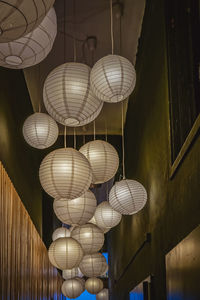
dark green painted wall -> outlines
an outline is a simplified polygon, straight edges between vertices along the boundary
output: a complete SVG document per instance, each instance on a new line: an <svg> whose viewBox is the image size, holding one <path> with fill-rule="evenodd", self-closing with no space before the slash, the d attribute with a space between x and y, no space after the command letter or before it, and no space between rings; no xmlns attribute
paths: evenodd
<svg viewBox="0 0 200 300"><path fill-rule="evenodd" d="M168 79L167 64L164 10L163 0L148 1L143 27L136 67L137 75L137 84L134 92L130 99L125 129L126 149L126 162L127 178L137 179L146 187L148 194L148 202L145 208L135 216L124 216L120 225L111 231L109 242L111 266L110 268L112 295L111 299L118 300L125 300L130 290L150 274L154 275L154 285L155 289L153 300L166 300L165 265L165 254L193 229L200 223L200 203L199 198L200 184L200 140L196 139L173 178L169 179L170 161L170 145ZM152 241L150 245L147 244L131 265L121 280L117 280L133 255L144 241L146 232L152 232Z"/></svg>

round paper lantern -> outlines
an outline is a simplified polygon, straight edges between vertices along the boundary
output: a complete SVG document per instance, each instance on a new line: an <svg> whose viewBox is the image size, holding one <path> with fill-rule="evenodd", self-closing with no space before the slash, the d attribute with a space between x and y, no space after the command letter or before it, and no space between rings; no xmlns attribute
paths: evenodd
<svg viewBox="0 0 200 300"><path fill-rule="evenodd" d="M109 300L109 294L108 289L106 289L104 288L103 290L99 292L96 296L96 300Z"/></svg>
<svg viewBox="0 0 200 300"><path fill-rule="evenodd" d="M127 98L131 94L134 89L136 81L136 74L135 69L131 62L125 58L121 56L117 55L107 55L96 62L91 71L91 75L90 77L92 90L97 97L103 101L113 103L121 101Z"/></svg>
<svg viewBox="0 0 200 300"><path fill-rule="evenodd" d="M120 213L114 210L111 206L108 201L102 201L97 207L95 213L95 219L98 227L99 226L101 228L112 228L118 225L121 220L122 217Z"/></svg>
<svg viewBox="0 0 200 300"><path fill-rule="evenodd" d="M56 122L48 115L44 113L35 113L31 115L25 120L23 127L23 135L27 143L31 146L38 149L44 149L49 147L54 144L58 137L58 127Z"/></svg>
<svg viewBox="0 0 200 300"><path fill-rule="evenodd" d="M103 288L103 283L101 279L94 277L90 277L92 278L87 279L85 285L85 289L91 294L96 294L100 292Z"/></svg>
<svg viewBox="0 0 200 300"><path fill-rule="evenodd" d="M87 223L93 215L95 211L97 203L95 196L90 190L87 190L83 195L78 198L68 201L65 199L55 199L53 204L53 208L56 215L58 219L62 221L63 223L71 225L82 225Z"/></svg>
<svg viewBox="0 0 200 300"><path fill-rule="evenodd" d="M104 274L107 268L107 263L105 257L100 253L96 253L92 254L88 254L84 256L79 266L80 269L83 274L87 277L96 277L100 276Z"/></svg>
<svg viewBox="0 0 200 300"><path fill-rule="evenodd" d="M93 177L92 182L95 184L103 183L106 182L112 178L116 173L118 169L119 163L119 159L118 154L114 147L112 145L105 141L101 140L95 140L90 142L89 142L82 146L79 151L83 154L84 154L90 163L92 169Z"/></svg>
<svg viewBox="0 0 200 300"><path fill-rule="evenodd" d="M36 0L38 1L30 0L25 0L17 1L9 0L0 1L0 9L1 13L0 18L0 43L3 43L15 40L25 35L35 29L42 21L51 7L53 6L55 0Z"/></svg>
<svg viewBox="0 0 200 300"><path fill-rule="evenodd" d="M63 278L67 280L67 279L71 279L77 277L83 277L83 275L79 268L77 266L76 268L63 270L62 275Z"/></svg>
<svg viewBox="0 0 200 300"><path fill-rule="evenodd" d="M54 241L58 239L59 238L66 237L70 237L71 233L70 230L64 227L59 227L61 228L58 228L53 232L52 239Z"/></svg>
<svg viewBox="0 0 200 300"><path fill-rule="evenodd" d="M49 114L58 122L64 125L75 127L85 125L93 121L99 114L103 106L103 102L94 96L90 88L90 83L89 79L90 75L90 67L84 64L78 63L72 62L74 63L66 63L59 66L50 73L47 78L44 84L43 97L45 106Z"/></svg>
<svg viewBox="0 0 200 300"><path fill-rule="evenodd" d="M74 299L80 296L84 290L83 286L80 281L74 278L75 279L70 279L63 282L61 289L62 293L65 297L67 297L71 299Z"/></svg>
<svg viewBox="0 0 200 300"><path fill-rule="evenodd" d="M74 229L71 234L72 237L80 243L85 254L89 254L98 252L103 246L104 242L104 234L100 228L93 224L84 224L86 225L79 226Z"/></svg>
<svg viewBox="0 0 200 300"><path fill-rule="evenodd" d="M94 216L92 218L88 223L91 223L97 226L97 223ZM99 227L103 232L104 234L108 232L110 229L111 228L100 228L98 225L98 229Z"/></svg>
<svg viewBox="0 0 200 300"><path fill-rule="evenodd" d="M46 156L43 160L40 166L39 172L39 176L41 184L44 190L51 196L55 198L65 198L69 200L76 198L80 196L87 191L91 183L92 177L92 173L91 168L87 159L78 151L72 148L62 148L53 151Z"/></svg>
<svg viewBox="0 0 200 300"><path fill-rule="evenodd" d="M112 188L109 195L109 202L110 204L115 210L124 215L131 215L136 213L142 209L145 205L147 200L147 193L143 185L138 182L134 180L125 179L120 181L115 183L115 184Z"/></svg>
<svg viewBox="0 0 200 300"><path fill-rule="evenodd" d="M39 26L32 31L26 35L15 40L7 43L0 43L0 66L13 69L21 69L29 67L37 64L44 60L51 50L57 33L57 23L56 14L54 8L51 8L50 10Z"/></svg>
<svg viewBox="0 0 200 300"><path fill-rule="evenodd" d="M82 284L83 288L84 290L85 288L85 282L84 278L76 277L74 278L77 280ZM82 274L82 273L81 272L81 274Z"/></svg>
<svg viewBox="0 0 200 300"><path fill-rule="evenodd" d="M60 238L54 241L50 246L48 252L49 259L52 265L62 270L69 269L71 269L75 267L78 267L83 257L83 251L80 244L77 241L70 237L66 237L64 238Z"/></svg>

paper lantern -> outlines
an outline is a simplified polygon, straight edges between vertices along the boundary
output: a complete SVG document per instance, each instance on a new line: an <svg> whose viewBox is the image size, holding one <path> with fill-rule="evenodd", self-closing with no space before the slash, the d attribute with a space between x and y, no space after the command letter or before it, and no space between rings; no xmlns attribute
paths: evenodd
<svg viewBox="0 0 200 300"><path fill-rule="evenodd" d="M30 0L25 0L17 1L9 0L0 1L0 9L1 13L0 18L0 43L3 43L15 40L27 34L36 28L42 21L51 7L53 6L55 0L36 0L38 1Z"/></svg>
<svg viewBox="0 0 200 300"><path fill-rule="evenodd" d="M97 223L94 216L93 215L92 219L90 219L88 223L91 223L97 226ZM111 228L101 228L98 226L103 232L104 234L108 232L110 229Z"/></svg>
<svg viewBox="0 0 200 300"><path fill-rule="evenodd" d="M85 254L89 254L98 252L103 246L104 242L104 234L100 228L93 224L84 224L86 225L79 226L74 229L71 234L72 237L80 243Z"/></svg>
<svg viewBox="0 0 200 300"><path fill-rule="evenodd" d="M55 199L53 204L53 208L56 215L58 219L62 221L63 223L71 225L82 225L87 223L93 215L95 211L97 203L95 196L90 190L87 190L83 195L78 198L68 201L65 199Z"/></svg>
<svg viewBox="0 0 200 300"><path fill-rule="evenodd" d="M109 300L109 294L108 289L104 288L103 290L99 292L96 296L96 300Z"/></svg>
<svg viewBox="0 0 200 300"><path fill-rule="evenodd" d="M102 201L97 207L95 213L95 219L98 227L103 228L112 228L118 225L121 220L121 214L113 209L109 203L108 201Z"/></svg>
<svg viewBox="0 0 200 300"><path fill-rule="evenodd" d="M57 33L57 23L56 14L54 8L51 8L47 15L45 17L40 25L32 31L26 35L15 40L7 43L0 43L0 66L13 69L21 69L29 67L37 64L44 60L51 50Z"/></svg>
<svg viewBox="0 0 200 300"><path fill-rule="evenodd" d="M44 113L35 113L31 115L25 120L23 127L23 135L27 143L31 146L38 149L44 149L49 147L54 144L58 137L58 127L55 121L48 115Z"/></svg>
<svg viewBox="0 0 200 300"><path fill-rule="evenodd" d="M119 163L119 159L118 154L114 147L112 145L105 141L101 140L96 140L87 143L81 147L79 151L83 154L84 154L90 163L92 169L93 177L92 182L95 184L103 183L106 182L112 178L116 173L118 169Z"/></svg>
<svg viewBox="0 0 200 300"><path fill-rule="evenodd" d="M100 276L104 274L107 268L107 263L105 257L100 253L96 253L92 254L88 254L84 256L79 266L80 269L83 274L87 277L96 277Z"/></svg>
<svg viewBox="0 0 200 300"><path fill-rule="evenodd" d="M58 239L59 238L66 237L70 237L71 233L70 230L64 227L59 227L61 228L58 228L53 232L52 239L54 241Z"/></svg>
<svg viewBox="0 0 200 300"><path fill-rule="evenodd" d="M54 241L50 246L48 252L49 259L52 265L62 270L69 269L71 269L75 267L78 267L83 257L83 251L80 244L77 241L70 237L66 237L64 238L60 238Z"/></svg>
<svg viewBox="0 0 200 300"><path fill-rule="evenodd" d="M109 195L109 202L110 204L115 210L124 215L131 215L136 213L142 209L145 205L147 200L147 193L143 185L138 182L134 180L125 179L120 181L115 183L115 184L112 188Z"/></svg>
<svg viewBox="0 0 200 300"><path fill-rule="evenodd" d="M41 184L44 190L51 196L55 198L61 198L72 199L76 198L80 196L87 191L91 183L92 177L92 173L91 168L87 159L78 151L72 148L62 148L53 151L46 156L43 160L40 166L39 172L39 176Z"/></svg>
<svg viewBox="0 0 200 300"><path fill-rule="evenodd" d="M85 282L84 278L76 277L74 278L77 280L82 284L83 288L84 290L85 288ZM81 274L82 274L82 273L81 272Z"/></svg>
<svg viewBox="0 0 200 300"><path fill-rule="evenodd" d="M107 102L114 103L121 101L127 98L131 94L134 89L136 81L136 73L134 67L130 61L123 57L118 55L107 55L96 62L91 71L90 81L92 89L94 93L97 97L103 101Z"/></svg>
<svg viewBox="0 0 200 300"><path fill-rule="evenodd" d="M84 64L78 63L72 62L74 63L66 63L61 65L52 71L48 76L44 84L43 97L45 106L49 114L58 122L64 125L76 127L85 125L93 121L99 114L103 106L103 102L94 96L90 88L90 83L89 79L90 75L90 67Z"/></svg>
<svg viewBox="0 0 200 300"><path fill-rule="evenodd" d="M96 294L100 292L103 288L103 283L101 279L94 277L87 279L85 285L85 289L91 294Z"/></svg>
<svg viewBox="0 0 200 300"><path fill-rule="evenodd" d="M66 297L71 298L69 299L74 299L80 296L84 290L83 286L79 280L75 279L70 279L65 281L64 281L61 288L62 294Z"/></svg>
<svg viewBox="0 0 200 300"><path fill-rule="evenodd" d="M76 268L63 270L62 275L63 278L67 280L67 279L71 279L77 277L83 277L83 275L79 268L77 266Z"/></svg>

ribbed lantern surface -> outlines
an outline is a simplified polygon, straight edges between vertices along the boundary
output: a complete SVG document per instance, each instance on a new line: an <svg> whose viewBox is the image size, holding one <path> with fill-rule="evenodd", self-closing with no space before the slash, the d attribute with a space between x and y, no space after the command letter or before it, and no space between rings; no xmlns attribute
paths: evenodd
<svg viewBox="0 0 200 300"><path fill-rule="evenodd" d="M90 219L88 223L91 223L97 226L97 223L95 218L93 215L92 219ZM103 232L104 234L108 232L110 229L111 228L102 228L98 226Z"/></svg>
<svg viewBox="0 0 200 300"><path fill-rule="evenodd" d="M72 148L62 148L53 151L46 156L43 160L40 166L39 172L39 176L41 184L44 190L51 196L55 198L65 198L69 200L76 198L80 196L87 191L91 183L92 177L92 173L91 168L87 159L78 151Z"/></svg>
<svg viewBox="0 0 200 300"><path fill-rule="evenodd" d="M108 201L102 201L97 207L95 213L95 218L97 226L98 226L101 228L111 228L117 226L121 220L122 217L120 213L114 210L111 206Z"/></svg>
<svg viewBox="0 0 200 300"><path fill-rule="evenodd" d="M45 17L40 25L32 31L26 35L16 40L6 43L0 43L0 66L13 69L21 69L29 67L37 64L44 60L51 50L57 33L57 23L56 14L54 8L51 8L47 15Z"/></svg>
<svg viewBox="0 0 200 300"><path fill-rule="evenodd" d="M67 279L71 279L77 277L82 277L83 275L78 267L75 267L77 268L63 270L62 275L63 278L67 280Z"/></svg>
<svg viewBox="0 0 200 300"><path fill-rule="evenodd" d="M109 300L109 294L108 289L104 288L103 290L99 292L96 296L96 300Z"/></svg>
<svg viewBox="0 0 200 300"><path fill-rule="evenodd" d="M107 269L107 263L105 257L100 253L95 253L93 254L89 254L84 256L79 266L80 269L83 274L88 277L97 277L103 275Z"/></svg>
<svg viewBox="0 0 200 300"><path fill-rule="evenodd" d="M53 6L55 0L25 0L17 1L9 0L0 1L0 43L3 43L15 40L27 34L36 28L42 21L51 7Z"/></svg>
<svg viewBox="0 0 200 300"><path fill-rule="evenodd" d="M115 183L115 184L112 188L109 195L109 202L110 204L115 210L124 215L131 215L136 213L142 209L145 205L147 200L147 193L143 185L138 182L134 180L125 179L120 181Z"/></svg>
<svg viewBox="0 0 200 300"><path fill-rule="evenodd" d="M82 225L87 223L91 218L94 214L96 208L97 202L94 194L89 190L88 190L81 196L75 199L68 201L65 199L55 199L53 204L53 208L56 215L58 219L62 221L63 223L71 225Z"/></svg>
<svg viewBox="0 0 200 300"><path fill-rule="evenodd" d="M101 279L94 277L87 279L85 285L85 289L91 294L96 294L100 292L103 288L103 283Z"/></svg>
<svg viewBox="0 0 200 300"><path fill-rule="evenodd" d="M85 125L93 121L99 114L103 106L103 102L96 97L92 92L90 88L90 67L84 64L73 62L75 63L66 63L61 65L52 71L48 76L44 84L43 94L44 102L46 108L49 114L58 122L64 125L75 127Z"/></svg>
<svg viewBox="0 0 200 300"><path fill-rule="evenodd" d="M50 246L48 252L49 259L52 264L53 265L58 268L62 270L69 269L71 269L75 267L78 267L83 257L83 251L80 244L77 241L70 237L65 237L67 238L60 238L54 241Z"/></svg>
<svg viewBox="0 0 200 300"><path fill-rule="evenodd" d="M97 97L103 101L113 103L121 101L127 98L131 94L134 89L136 81L136 73L134 67L130 61L123 57L118 55L109 55L102 58L96 62L91 71L91 75L90 77L92 90Z"/></svg>
<svg viewBox="0 0 200 300"><path fill-rule="evenodd" d="M75 279L70 279L65 281L64 281L61 288L62 294L66 297L71 298L69 299L74 299L80 296L84 290L83 286L79 280Z"/></svg>
<svg viewBox="0 0 200 300"><path fill-rule="evenodd" d="M66 237L70 237L71 233L70 230L64 227L59 227L61 228L58 228L53 232L52 239L54 241L58 239L59 238Z"/></svg>
<svg viewBox="0 0 200 300"><path fill-rule="evenodd" d="M89 254L98 252L103 246L104 242L104 234L100 228L93 224L86 224L84 225L75 227L72 232L71 235L72 237L80 243L85 254Z"/></svg>
<svg viewBox="0 0 200 300"><path fill-rule="evenodd" d="M84 154L90 163L92 170L93 176L92 183L97 184L106 182L112 178L116 173L118 169L119 163L119 159L118 154L114 147L112 145L105 141L101 140L96 140L87 143L81 147L79 151L83 154Z"/></svg>
<svg viewBox="0 0 200 300"><path fill-rule="evenodd" d="M74 278L77 280L82 284L83 288L84 290L85 288L85 282L84 278L76 277ZM81 272L81 274L82 274L82 273ZM82 275L82 277L83 277L83 276Z"/></svg>
<svg viewBox="0 0 200 300"><path fill-rule="evenodd" d="M31 115L25 120L23 127L23 134L24 138L29 145L35 148L40 149L44 149L49 147L54 144L58 137L58 127L56 122L48 115L44 113L35 113Z"/></svg>

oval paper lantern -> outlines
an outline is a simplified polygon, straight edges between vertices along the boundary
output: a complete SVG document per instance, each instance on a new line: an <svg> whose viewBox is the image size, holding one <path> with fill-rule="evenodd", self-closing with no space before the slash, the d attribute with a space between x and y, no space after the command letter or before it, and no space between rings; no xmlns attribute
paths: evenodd
<svg viewBox="0 0 200 300"><path fill-rule="evenodd" d="M125 179L120 181L115 183L115 184L112 188L109 195L109 202L110 204L115 210L124 215L131 215L136 213L142 209L145 205L147 200L147 193L143 185L138 182L134 180Z"/></svg>
<svg viewBox="0 0 200 300"><path fill-rule="evenodd" d="M72 231L71 236L80 243L85 254L89 254L98 252L103 246L104 242L104 234L100 228L93 224L84 224L86 225L78 226Z"/></svg>
<svg viewBox="0 0 200 300"><path fill-rule="evenodd" d="M103 105L102 101L95 97L90 88L90 83L89 79L90 75L90 67L84 64L78 63L72 62L74 63L66 63L58 67L51 72L48 76L44 84L43 97L45 106L49 114L58 122L64 125L75 127L85 125L93 121L99 114L101 110Z"/></svg>
<svg viewBox="0 0 200 300"><path fill-rule="evenodd" d="M92 175L91 168L87 159L78 151L72 148L62 148L53 151L46 156L43 160L40 166L39 172L39 176L41 184L44 190L51 196L55 198L65 198L69 200L76 198L80 196L87 191L91 183Z"/></svg>
<svg viewBox="0 0 200 300"><path fill-rule="evenodd" d="M83 277L83 275L79 268L77 266L76 268L63 270L62 275L63 278L67 280L67 279L71 279L77 277Z"/></svg>
<svg viewBox="0 0 200 300"><path fill-rule="evenodd" d="M44 149L49 147L54 144L58 137L58 127L56 122L48 115L44 113L35 113L31 115L25 120L23 127L23 135L27 143L31 146L38 149Z"/></svg>
<svg viewBox="0 0 200 300"><path fill-rule="evenodd" d="M70 237L65 237L67 238L60 238L54 241L50 246L48 252L49 259L52 265L53 265L57 268L62 269L60 270L71 269L75 267L78 267L83 257L83 251L80 244L77 241Z"/></svg>
<svg viewBox="0 0 200 300"><path fill-rule="evenodd" d="M71 233L70 230L64 227L59 227L61 228L58 228L53 232L52 239L54 241L58 239L59 238L66 237L70 237Z"/></svg>
<svg viewBox="0 0 200 300"><path fill-rule="evenodd" d="M84 256L79 266L80 269L83 274L87 277L97 277L103 275L107 269L107 263L105 257L100 253L96 253L94 254L89 254Z"/></svg>
<svg viewBox="0 0 200 300"><path fill-rule="evenodd" d="M91 77L90 75L91 82L91 86L94 93L97 97L103 101L107 102L114 103L121 101L127 98L131 94L134 89L136 81L136 74L135 69L131 62L125 58L121 56L117 55L107 55L96 62L91 71Z"/></svg>
<svg viewBox="0 0 200 300"><path fill-rule="evenodd" d="M78 198L68 201L65 199L55 199L53 204L53 208L56 215L58 219L62 221L63 223L71 225L82 225L87 223L93 215L95 211L97 203L95 196L90 190L87 190L83 195Z"/></svg>
<svg viewBox="0 0 200 300"><path fill-rule="evenodd" d="M31 32L24 36L16 40L6 43L0 43L0 66L13 69L21 69L29 67L37 64L44 60L51 50L57 33L57 23L56 14L54 8L52 8L45 17L40 25Z"/></svg>
<svg viewBox="0 0 200 300"><path fill-rule="evenodd" d="M96 296L96 300L109 300L109 294L108 289L106 289L104 288L103 290L99 292Z"/></svg>
<svg viewBox="0 0 200 300"><path fill-rule="evenodd" d="M85 289L91 294L96 294L100 292L103 288L103 283L101 279L94 277L87 279L86 283L85 284Z"/></svg>
<svg viewBox="0 0 200 300"><path fill-rule="evenodd" d="M27 34L36 28L42 21L51 7L53 6L55 0L36 0L38 1L30 0L25 0L17 1L9 0L0 1L0 9L1 13L0 18L0 43L3 43L15 40Z"/></svg>
<svg viewBox="0 0 200 300"><path fill-rule="evenodd" d="M70 279L65 281L64 281L61 288L62 294L66 297L71 298L69 299L74 299L80 296L84 290L83 286L79 280L75 279Z"/></svg>
<svg viewBox="0 0 200 300"><path fill-rule="evenodd" d="M92 218L88 223L91 223L97 226L97 223L94 216ZM108 232L110 229L111 228L100 228L98 225L98 229L99 227L103 232L104 234Z"/></svg>
<svg viewBox="0 0 200 300"><path fill-rule="evenodd" d="M101 140L96 140L87 143L81 147L79 151L83 154L84 154L90 163L92 169L93 177L92 182L95 184L103 183L108 181L109 180L113 177L114 177L118 169L119 163L119 159L118 154L114 147L112 145L105 141Z"/></svg>
<svg viewBox="0 0 200 300"><path fill-rule="evenodd" d="M111 206L108 201L102 201L97 207L95 213L95 219L98 227L99 226L101 228L112 228L118 225L121 220L122 217L120 213L114 210Z"/></svg>

